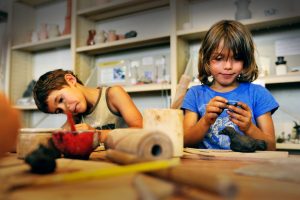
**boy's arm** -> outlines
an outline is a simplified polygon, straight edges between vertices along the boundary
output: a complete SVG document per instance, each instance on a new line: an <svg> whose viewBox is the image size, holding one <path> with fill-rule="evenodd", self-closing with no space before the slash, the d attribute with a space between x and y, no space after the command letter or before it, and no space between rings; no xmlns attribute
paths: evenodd
<svg viewBox="0 0 300 200"><path fill-rule="evenodd" d="M108 96L109 101L108 102L111 109L115 112L117 112L121 114L125 121L129 128L130 127L142 128L143 124L143 121L142 116L129 95L121 86L114 86L109 89Z"/></svg>

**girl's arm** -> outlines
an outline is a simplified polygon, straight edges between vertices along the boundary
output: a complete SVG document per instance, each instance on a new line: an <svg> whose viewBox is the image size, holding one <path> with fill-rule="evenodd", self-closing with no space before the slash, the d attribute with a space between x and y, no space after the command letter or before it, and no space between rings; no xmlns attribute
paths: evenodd
<svg viewBox="0 0 300 200"><path fill-rule="evenodd" d="M192 146L200 142L204 137L210 126L204 119L205 118L201 118L198 122L198 115L194 112L187 110L185 112L183 124L184 132L184 146Z"/></svg>
<svg viewBox="0 0 300 200"><path fill-rule="evenodd" d="M268 112L260 116L256 119L257 125L253 124L251 120L251 111L249 107L245 104L240 102L237 104L242 107L241 108L233 107L235 106L231 106L228 108L234 112L228 112L228 113L231 117L232 122L234 122L238 127L239 125L239 129L249 136L253 138L263 140L267 142L268 150L276 150L275 139L275 134L273 121L270 112Z"/></svg>
<svg viewBox="0 0 300 200"><path fill-rule="evenodd" d="M117 112L121 114L125 121L128 126L129 127L142 128L143 126L143 119L141 114L128 94L121 86L114 86L109 89L108 95L110 108L115 112Z"/></svg>
<svg viewBox="0 0 300 200"><path fill-rule="evenodd" d="M184 128L184 145L187 146L191 146L198 143L202 140L210 127L215 121L219 115L223 110L226 106L227 101L224 97L216 96L210 100L206 107L206 111L203 117L202 116L198 122L198 117L197 113L187 110L185 112L184 120L183 124Z"/></svg>

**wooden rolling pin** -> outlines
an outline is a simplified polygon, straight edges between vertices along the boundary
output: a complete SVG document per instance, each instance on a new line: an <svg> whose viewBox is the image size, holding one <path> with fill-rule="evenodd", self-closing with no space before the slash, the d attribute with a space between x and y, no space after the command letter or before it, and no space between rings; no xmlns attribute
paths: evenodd
<svg viewBox="0 0 300 200"><path fill-rule="evenodd" d="M215 175L207 174L206 172L200 171L196 169L187 168L187 167L183 165L179 165L168 169L163 169L150 172L151 175L162 178L168 180L198 188L226 197L230 198L234 197L237 193L237 186L228 178L230 177ZM130 164L138 162L142 162L146 161L131 154L125 153L117 150L109 149L106 154L107 158L119 164Z"/></svg>

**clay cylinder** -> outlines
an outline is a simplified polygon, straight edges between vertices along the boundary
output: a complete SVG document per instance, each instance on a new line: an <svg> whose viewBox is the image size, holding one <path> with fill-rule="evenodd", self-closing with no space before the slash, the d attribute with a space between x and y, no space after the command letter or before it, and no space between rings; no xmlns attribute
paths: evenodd
<svg viewBox="0 0 300 200"><path fill-rule="evenodd" d="M178 109L146 109L144 110L143 119L143 128L147 130L156 131L158 131L164 133L169 137L172 142L173 148L173 156L175 157L179 157L183 155L183 111Z"/></svg>
<svg viewBox="0 0 300 200"><path fill-rule="evenodd" d="M109 149L114 149L123 152L136 155L138 157L143 159L150 160L164 159L172 157L173 152L173 148L171 140L164 134L158 131L151 131L140 129L126 128L128 129L115 129L110 132L105 143L105 147Z"/></svg>

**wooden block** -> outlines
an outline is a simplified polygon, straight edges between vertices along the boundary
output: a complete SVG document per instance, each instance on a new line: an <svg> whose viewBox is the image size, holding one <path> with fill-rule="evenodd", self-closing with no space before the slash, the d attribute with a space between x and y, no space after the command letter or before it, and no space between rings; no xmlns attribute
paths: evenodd
<svg viewBox="0 0 300 200"><path fill-rule="evenodd" d="M20 129L20 133L18 137L17 144L17 154L18 158L23 159L24 159L27 154L38 148L39 145L42 144L46 146L48 146L48 142L49 140L52 136L52 132L58 129L33 129L23 128L25 129Z"/></svg>
<svg viewBox="0 0 300 200"><path fill-rule="evenodd" d="M143 128L147 130L151 130L158 131L162 132L169 136L172 142L173 146L173 156L175 157L179 157L183 155L183 111L178 109L146 109L145 111L144 109L143 122Z"/></svg>

